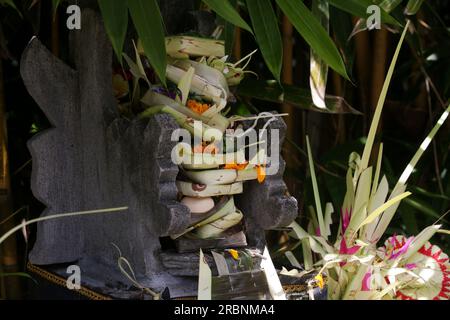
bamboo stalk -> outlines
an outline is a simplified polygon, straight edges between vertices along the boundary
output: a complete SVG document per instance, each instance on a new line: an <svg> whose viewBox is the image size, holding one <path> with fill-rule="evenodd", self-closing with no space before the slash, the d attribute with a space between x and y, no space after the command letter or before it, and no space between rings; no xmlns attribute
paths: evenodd
<svg viewBox="0 0 450 320"><path fill-rule="evenodd" d="M356 74L358 82L360 105L362 106L363 110L364 117L363 126L363 135L368 131L369 116L369 98L370 94L369 90L371 83L370 74L370 61L372 61L372 57L369 38L369 31L363 31L358 33L354 36L356 55ZM354 25L358 19L354 18Z"/></svg>
<svg viewBox="0 0 450 320"><path fill-rule="evenodd" d="M233 49L233 54L235 61L239 61L242 57L242 49L241 36L242 32L240 28L236 28L235 33L235 39Z"/></svg>
<svg viewBox="0 0 450 320"><path fill-rule="evenodd" d="M11 214L11 190L7 146L7 131L4 84L3 71L3 65L0 59L0 159L1 163L0 170L0 222ZM7 240L1 247L0 263L2 266L3 272L18 272L17 247L15 237ZM1 280L3 288L2 293L5 293L7 298L19 298L20 294L20 281L14 277L10 277ZM0 226L0 231L7 230L14 226L14 221L11 219Z"/></svg>
<svg viewBox="0 0 450 320"><path fill-rule="evenodd" d="M59 57L60 46L59 43L59 16L57 10L54 14L53 18L51 21L51 50L53 54L57 57Z"/></svg>
<svg viewBox="0 0 450 320"><path fill-rule="evenodd" d="M345 116L341 114L339 114L337 120L336 136L335 138L334 145L342 144L345 143L346 137L346 131ZM332 72L332 78L334 90L334 94L338 96L342 96L343 94L342 83L341 77L336 72Z"/></svg>
<svg viewBox="0 0 450 320"><path fill-rule="evenodd" d="M294 48L293 33L293 26L287 17L283 14L282 19L282 28L283 50L283 59L281 79L282 83L287 84L293 84L293 52ZM294 106L287 104L283 104L281 107L281 112L290 114L284 119L287 126L286 133L287 140L295 141L296 133L301 130L300 126L295 124L295 117ZM283 149L283 156L286 162L286 167L295 167L295 159L291 151L292 147L289 143ZM293 191L295 188L296 181L294 177L289 175L284 178L289 190Z"/></svg>

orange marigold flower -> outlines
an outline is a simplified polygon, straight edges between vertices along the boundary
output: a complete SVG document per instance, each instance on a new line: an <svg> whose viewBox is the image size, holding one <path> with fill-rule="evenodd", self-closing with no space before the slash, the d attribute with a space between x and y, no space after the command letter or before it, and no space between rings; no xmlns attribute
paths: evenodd
<svg viewBox="0 0 450 320"><path fill-rule="evenodd" d="M243 170L247 167L248 163L249 162L246 162L239 164L232 162L234 163L230 163L226 164L225 165L223 169L228 169Z"/></svg>
<svg viewBox="0 0 450 320"><path fill-rule="evenodd" d="M193 111L199 114L201 114L208 110L210 107L211 106L207 104L203 104L194 100L191 99L187 101L187 106Z"/></svg>
<svg viewBox="0 0 450 320"><path fill-rule="evenodd" d="M266 177L265 167L261 165L257 165L259 166L256 166L257 174L257 179L259 183L263 183Z"/></svg>

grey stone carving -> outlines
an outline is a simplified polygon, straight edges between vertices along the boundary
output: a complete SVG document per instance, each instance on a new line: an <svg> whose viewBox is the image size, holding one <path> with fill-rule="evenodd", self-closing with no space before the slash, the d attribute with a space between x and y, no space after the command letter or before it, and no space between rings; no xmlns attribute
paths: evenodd
<svg viewBox="0 0 450 320"><path fill-rule="evenodd" d="M172 296L195 295L196 281L193 270L198 267L198 254L187 253L161 252L160 237L178 233L188 226L190 219L189 209L177 201L178 192L175 183L179 168L171 162L170 153L175 143L170 141L171 133L179 125L168 115L161 114L149 119L127 120L119 116L112 89L112 50L99 13L93 8L82 8L82 30L72 31L71 52L74 59L72 67L53 56L37 38L33 38L24 52L21 63L21 74L28 90L50 121L53 127L29 140L29 147L33 159L32 192L47 208L41 215L126 206L128 211L54 220L38 224L36 242L29 256L30 262L37 265L51 265L74 262L81 266L83 284L103 293L122 298L132 297L126 290L130 285L117 266L117 251L111 243L115 243L130 262L139 281L157 291L169 287ZM283 165L277 175L268 177L263 185L252 182L244 184L244 193L236 197L238 207L244 212L247 240L250 246L260 248L264 246L264 230L288 225L297 215L296 200L288 196L282 179ZM269 128L280 128L283 133L286 126L281 119L270 124ZM180 261L186 265L184 275L177 275ZM64 269L52 268L56 272L66 275Z"/></svg>

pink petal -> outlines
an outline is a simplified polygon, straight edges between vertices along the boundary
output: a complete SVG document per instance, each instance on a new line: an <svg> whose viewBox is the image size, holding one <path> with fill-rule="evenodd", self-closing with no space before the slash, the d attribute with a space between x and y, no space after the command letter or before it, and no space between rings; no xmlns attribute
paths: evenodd
<svg viewBox="0 0 450 320"><path fill-rule="evenodd" d="M400 248L398 250L396 253L392 253L389 259L390 260L395 259L401 255L402 255L407 252L412 241L413 241L414 237L409 237L411 238L408 238L404 245Z"/></svg>
<svg viewBox="0 0 450 320"><path fill-rule="evenodd" d="M343 211L341 215L342 219L342 234L344 234L350 222L351 218L351 209L345 209L345 211Z"/></svg>
<svg viewBox="0 0 450 320"><path fill-rule="evenodd" d="M342 238L341 241L340 245L340 249L339 253L342 254L350 254L350 255L355 253L362 247L355 245L357 246L355 246L348 248L346 242L344 238Z"/></svg>
<svg viewBox="0 0 450 320"><path fill-rule="evenodd" d="M406 269L411 270L417 267L418 266L414 263L409 263L411 264L407 264L405 265Z"/></svg>
<svg viewBox="0 0 450 320"><path fill-rule="evenodd" d="M364 276L364 277L362 281L362 291L370 291L370 286L371 274L372 276L371 272L367 272Z"/></svg>

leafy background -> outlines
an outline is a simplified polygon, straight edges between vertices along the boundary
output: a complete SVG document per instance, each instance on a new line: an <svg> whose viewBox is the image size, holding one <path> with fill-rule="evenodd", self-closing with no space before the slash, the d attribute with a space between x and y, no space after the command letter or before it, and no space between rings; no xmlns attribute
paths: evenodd
<svg viewBox="0 0 450 320"><path fill-rule="evenodd" d="M308 221L307 206L314 203L305 152L305 135L310 135L323 202L330 201L339 209L345 191L343 187L348 155L353 151L362 152L368 129L399 32L408 18L412 26L401 54L389 93L377 139L384 142L385 153L383 168L392 186L444 107L449 97L450 81L449 3L445 0L428 1L418 0L248 0L244 1L230 0L177 1L192 11L190 17L175 17L176 0L158 2L154 0L97 0L117 58L116 67L120 67L122 53L131 47L130 39L140 38L145 52L161 81L165 81L164 35L177 33L211 19L223 26L222 38L226 40L228 54L236 61L255 49L260 48L248 67L260 76L246 80L237 88L238 98L235 110L241 114L270 110L289 113L287 140L282 150L287 163L285 178L290 192L298 199L301 210L299 219L304 223ZM32 196L29 186L31 167L26 142L31 136L48 127L48 122L25 90L19 75L20 55L32 35L38 35L56 56L68 61L68 32L65 26L67 2L58 0L0 0L0 107L2 155L8 154L9 168L2 163L0 228L2 233L25 218L29 219L41 213L42 205ZM449 138L450 126L446 124L413 174L408 188L415 194L401 205L389 233L414 234L440 217L450 208ZM0 262L3 271L24 271L28 246L20 234L1 247ZM289 241L284 231L271 231L268 236L270 247L279 264L284 263L282 252L297 245ZM25 297L32 285L11 277L1 279L1 297ZM374 3L382 6L382 30L364 30L367 7ZM434 241L447 252L450 247L445 237L437 236ZM321 84L316 88L311 86L310 75ZM34 229L29 229L29 244L33 242ZM449 229L447 219L443 228ZM312 70L313 63L320 67ZM322 100L325 91L329 96Z"/></svg>

